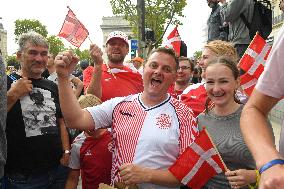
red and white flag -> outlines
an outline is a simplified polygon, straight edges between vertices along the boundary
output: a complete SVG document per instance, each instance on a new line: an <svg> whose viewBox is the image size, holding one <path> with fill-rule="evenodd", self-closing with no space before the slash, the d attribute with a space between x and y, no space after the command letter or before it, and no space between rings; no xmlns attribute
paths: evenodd
<svg viewBox="0 0 284 189"><path fill-rule="evenodd" d="M247 73L243 74L240 78L240 84L242 88L246 95L251 96L251 92L252 93L255 86L258 80L254 77Z"/></svg>
<svg viewBox="0 0 284 189"><path fill-rule="evenodd" d="M168 169L177 179L181 181L181 183L188 186L193 189L199 189L207 183L209 179L218 174L227 170L226 166L220 156L207 131L203 129L196 138L196 140L181 154L173 165Z"/></svg>
<svg viewBox="0 0 284 189"><path fill-rule="evenodd" d="M265 64L269 54L271 50L271 46L257 33L246 51L239 63L239 67L245 71L245 74L240 77L240 83L242 88L247 95L250 96L256 84L258 79L264 70Z"/></svg>
<svg viewBox="0 0 284 189"><path fill-rule="evenodd" d="M70 8L68 7L69 9L68 14L67 14L62 27L58 35L59 37L63 37L73 45L79 48L81 45L85 40L89 34L88 30L85 27L76 17L76 16Z"/></svg>
<svg viewBox="0 0 284 189"><path fill-rule="evenodd" d="M172 32L171 32L167 38L168 39L164 42L164 46L170 48L174 49L175 52L178 57L180 56L181 40L178 30L178 26L176 26Z"/></svg>
<svg viewBox="0 0 284 189"><path fill-rule="evenodd" d="M261 74L263 72L266 61L271 49L271 46L257 33L241 59L239 63L239 67L241 68L250 75L254 76L255 78L259 78L259 77Z"/></svg>

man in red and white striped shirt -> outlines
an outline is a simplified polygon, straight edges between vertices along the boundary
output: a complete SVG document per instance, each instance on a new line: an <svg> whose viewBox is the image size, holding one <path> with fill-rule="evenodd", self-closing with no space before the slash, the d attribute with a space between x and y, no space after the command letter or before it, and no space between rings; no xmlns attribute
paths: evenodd
<svg viewBox="0 0 284 189"><path fill-rule="evenodd" d="M137 184L140 189L147 189L152 188L159 189L178 188L182 184L167 170L176 160L177 158L194 139L198 132L196 125L196 121L190 108L179 101L171 97L167 92L168 88L175 80L177 76L178 61L174 53L171 49L163 48L158 48L153 51L149 57L144 69L143 76L144 91L141 93L124 97L119 97L109 100L98 106L89 108L82 110L73 94L71 93L71 89L66 80L66 76L72 69L73 64L76 64L75 58L68 52L61 53L56 57L56 61L59 85L60 101L64 117L69 127L85 130L90 129L106 128L110 127L112 130L112 135L114 142L114 148L112 168L112 182L123 182L127 185L133 184Z"/></svg>

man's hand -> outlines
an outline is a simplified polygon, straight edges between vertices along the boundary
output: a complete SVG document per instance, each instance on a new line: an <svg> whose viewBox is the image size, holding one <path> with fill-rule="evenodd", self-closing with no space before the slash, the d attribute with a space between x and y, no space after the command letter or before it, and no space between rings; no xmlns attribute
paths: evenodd
<svg viewBox="0 0 284 189"><path fill-rule="evenodd" d="M79 58L74 55L72 51L64 51L66 52L61 52L55 57L55 61L54 61L56 69L56 70L58 77L64 77L69 78L69 76L74 70L79 60Z"/></svg>
<svg viewBox="0 0 284 189"><path fill-rule="evenodd" d="M259 184L259 189L283 189L284 187L284 165L274 165L274 166L268 169L261 174L260 185Z"/></svg>
<svg viewBox="0 0 284 189"><path fill-rule="evenodd" d="M70 158L70 154L68 153L63 153L63 155L60 160L61 165L66 166L68 166Z"/></svg>
<svg viewBox="0 0 284 189"><path fill-rule="evenodd" d="M26 95L30 92L32 91L32 81L25 77L21 78L14 83L12 83L10 90L7 92L10 93L14 98L18 99Z"/></svg>
<svg viewBox="0 0 284 189"><path fill-rule="evenodd" d="M143 183L149 182L148 175L146 172L146 168L142 167L132 164L124 164L119 169L120 171L120 175L123 181L126 185L134 184Z"/></svg>
<svg viewBox="0 0 284 189"><path fill-rule="evenodd" d="M103 53L99 47L97 45L93 44L91 45L90 46L90 55L95 66L97 65L101 65L103 64L103 60L102 57Z"/></svg>

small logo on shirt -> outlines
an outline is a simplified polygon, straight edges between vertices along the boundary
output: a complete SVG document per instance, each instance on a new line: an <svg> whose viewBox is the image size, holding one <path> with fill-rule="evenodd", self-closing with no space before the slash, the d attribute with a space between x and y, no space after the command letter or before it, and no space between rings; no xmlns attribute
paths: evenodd
<svg viewBox="0 0 284 189"><path fill-rule="evenodd" d="M91 150L87 150L87 153L86 151L85 156L91 156L92 155Z"/></svg>
<svg viewBox="0 0 284 189"><path fill-rule="evenodd" d="M110 152L112 152L110 153L114 152L114 142L112 141L110 142L109 142L107 147L109 151Z"/></svg>
<svg viewBox="0 0 284 189"><path fill-rule="evenodd" d="M171 116L170 116L166 114L161 114L160 116L156 118L157 122L156 125L161 129L169 129L171 125L172 121Z"/></svg>
<svg viewBox="0 0 284 189"><path fill-rule="evenodd" d="M132 114L128 112L124 112L123 110L120 110L120 114L124 115L125 116L133 117L135 114L133 116Z"/></svg>
<svg viewBox="0 0 284 189"><path fill-rule="evenodd" d="M198 97L195 96L191 96L191 98L196 99Z"/></svg>

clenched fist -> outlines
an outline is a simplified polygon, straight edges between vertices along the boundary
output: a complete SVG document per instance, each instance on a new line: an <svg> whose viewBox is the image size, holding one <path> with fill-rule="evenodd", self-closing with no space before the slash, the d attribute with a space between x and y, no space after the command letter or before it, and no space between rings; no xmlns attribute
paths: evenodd
<svg viewBox="0 0 284 189"><path fill-rule="evenodd" d="M62 78L64 77L69 78L70 75L74 70L79 60L79 58L75 56L73 52L69 50L69 51L60 52L55 58L55 61L54 61L58 78Z"/></svg>

